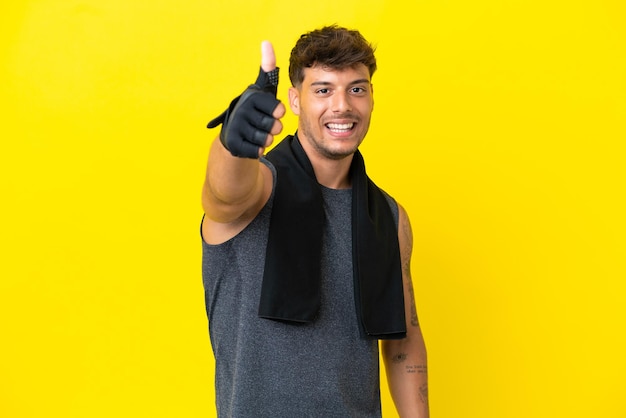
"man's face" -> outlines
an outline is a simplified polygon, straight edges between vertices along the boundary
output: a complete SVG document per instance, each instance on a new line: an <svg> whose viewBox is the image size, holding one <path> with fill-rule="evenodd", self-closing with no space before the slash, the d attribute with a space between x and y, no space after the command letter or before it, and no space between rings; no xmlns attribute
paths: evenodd
<svg viewBox="0 0 626 418"><path fill-rule="evenodd" d="M373 109L373 92L368 67L359 63L356 67L339 70L332 70L317 66L304 69L304 79L300 87L289 89L289 100L292 111L299 116L298 133L307 152L311 151L323 158L338 160L353 154L363 140L369 128L371 113Z"/></svg>

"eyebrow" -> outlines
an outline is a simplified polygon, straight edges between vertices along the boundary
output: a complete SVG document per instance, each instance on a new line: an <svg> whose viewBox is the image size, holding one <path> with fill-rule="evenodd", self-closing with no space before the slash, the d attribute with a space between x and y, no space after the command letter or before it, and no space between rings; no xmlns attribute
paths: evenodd
<svg viewBox="0 0 626 418"><path fill-rule="evenodd" d="M353 81L348 84L350 86L360 84L370 84L370 80L366 79L358 79ZM311 83L311 86L328 86L333 85L333 83L326 81L316 81Z"/></svg>

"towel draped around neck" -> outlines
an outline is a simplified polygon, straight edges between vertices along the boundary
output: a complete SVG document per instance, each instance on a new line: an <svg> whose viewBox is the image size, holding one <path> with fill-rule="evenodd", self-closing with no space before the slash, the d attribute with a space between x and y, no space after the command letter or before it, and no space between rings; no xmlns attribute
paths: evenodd
<svg viewBox="0 0 626 418"><path fill-rule="evenodd" d="M263 318L299 323L308 323L315 320L321 301L321 262L324 215L322 193L311 164L296 135L287 137L267 154L267 158L275 167L277 172L259 309L259 316ZM358 150L354 155L350 170L352 185L352 222L353 274L357 315L362 333L365 337L381 339L402 339L406 334L401 263L396 223L384 193L367 177L362 156Z"/></svg>

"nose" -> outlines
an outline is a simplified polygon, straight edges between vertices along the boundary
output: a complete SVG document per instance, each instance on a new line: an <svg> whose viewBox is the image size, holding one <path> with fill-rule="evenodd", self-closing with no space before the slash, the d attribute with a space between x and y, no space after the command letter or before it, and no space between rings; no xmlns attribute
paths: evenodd
<svg viewBox="0 0 626 418"><path fill-rule="evenodd" d="M331 110L336 113L348 112L352 110L352 107L349 95L344 92L336 92L332 97Z"/></svg>

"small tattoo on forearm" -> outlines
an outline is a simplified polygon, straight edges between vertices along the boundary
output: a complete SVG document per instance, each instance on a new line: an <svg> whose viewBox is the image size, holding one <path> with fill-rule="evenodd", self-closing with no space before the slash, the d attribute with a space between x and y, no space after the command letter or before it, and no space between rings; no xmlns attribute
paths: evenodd
<svg viewBox="0 0 626 418"><path fill-rule="evenodd" d="M413 284L410 274L407 274L406 279L409 291L410 297L410 317L411 325L415 327L419 327L419 323L417 315Z"/></svg>
<svg viewBox="0 0 626 418"><path fill-rule="evenodd" d="M422 374L426 374L427 372L427 366L423 365L406 365L405 368L406 372L410 374L415 374L413 373Z"/></svg>
<svg viewBox="0 0 626 418"><path fill-rule="evenodd" d="M428 386L427 384L423 384L423 385L419 387L419 395L420 399L424 404L428 404Z"/></svg>
<svg viewBox="0 0 626 418"><path fill-rule="evenodd" d="M407 354L405 353L398 353L392 357L392 362L397 364L400 363L404 362L407 358Z"/></svg>
<svg viewBox="0 0 626 418"><path fill-rule="evenodd" d="M414 327L418 327L419 325L418 317L417 316L415 304L413 296L412 296L411 315L411 325Z"/></svg>

